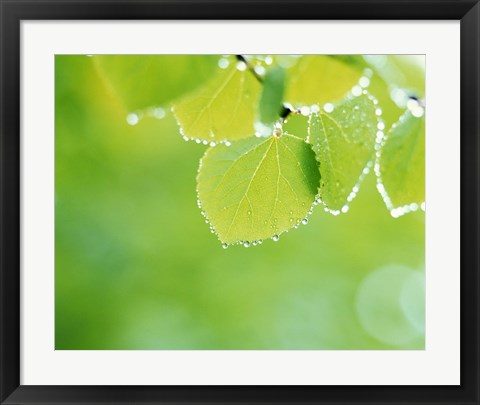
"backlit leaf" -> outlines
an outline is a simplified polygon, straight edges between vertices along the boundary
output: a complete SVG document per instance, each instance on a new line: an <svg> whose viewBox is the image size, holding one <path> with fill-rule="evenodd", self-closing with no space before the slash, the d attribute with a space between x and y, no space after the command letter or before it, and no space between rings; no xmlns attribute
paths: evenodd
<svg viewBox="0 0 480 405"><path fill-rule="evenodd" d="M355 196L356 189L364 171L368 171L367 165L373 161L375 149L377 125L376 107L373 100L365 93L357 97L349 98L330 108L334 110L328 113L322 110L318 113L311 114L309 126L309 140L320 164L321 179L319 193L324 204L331 210L338 212Z"/></svg>
<svg viewBox="0 0 480 405"><path fill-rule="evenodd" d="M229 69L219 70L215 77L196 92L182 99L173 106L173 110L184 136L190 139L199 139L211 142L228 141L254 136L254 124L260 89L260 84L252 73L247 70L239 70L233 64Z"/></svg>
<svg viewBox="0 0 480 405"><path fill-rule="evenodd" d="M311 146L301 139L284 133L281 137L252 138L236 142L229 147L221 145L208 149L202 160L197 178L199 199L204 213L221 241L227 244L242 242L251 243L271 237L277 238L279 234L299 224L307 215L316 196L319 180L319 171Z"/></svg>
<svg viewBox="0 0 480 405"><path fill-rule="evenodd" d="M362 70L356 68L340 60L324 55L309 55L301 57L293 67L288 72L288 80L285 101L289 102L295 106L310 105L314 104L338 101L344 97L358 81L362 75Z"/></svg>
<svg viewBox="0 0 480 405"><path fill-rule="evenodd" d="M407 111L392 128L387 135L382 151L378 159L380 174L379 183L380 191L386 193L384 196L389 209L400 207L412 204L421 204L425 199L425 120L423 116L418 118Z"/></svg>
<svg viewBox="0 0 480 405"><path fill-rule="evenodd" d="M164 105L195 89L205 80L211 77L217 69L218 56L190 55L94 55L92 59L99 73L108 85L112 92L117 96L128 111L134 111L144 109L150 106Z"/></svg>

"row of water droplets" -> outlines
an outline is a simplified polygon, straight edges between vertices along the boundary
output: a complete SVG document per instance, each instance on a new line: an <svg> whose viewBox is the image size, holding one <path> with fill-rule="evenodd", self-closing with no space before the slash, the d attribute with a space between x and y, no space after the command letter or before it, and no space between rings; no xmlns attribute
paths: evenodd
<svg viewBox="0 0 480 405"><path fill-rule="evenodd" d="M322 204L324 211L335 216L348 212L350 208L350 204L357 195L360 189L360 186L366 176L370 173L371 169L374 165L374 161L368 161L352 189L347 197L347 202L338 210L329 208L318 194L315 200L315 205ZM378 101L373 95L368 92L367 88L369 87L373 72L370 68L366 68L357 83L349 92L346 96L347 99L366 95L372 102L376 106L378 106ZM382 108L376 107L375 112L377 119L377 129L375 143L375 150L377 151L380 147L384 134L383 132L385 125L381 117L382 115ZM309 116L307 142L309 142L311 121L314 116L320 112L321 108L317 104L309 107L303 107L302 115ZM324 104L322 108L325 113L332 113L335 109L335 105L329 102Z"/></svg>
<svg viewBox="0 0 480 405"><path fill-rule="evenodd" d="M395 207L392 202L384 185L382 177L380 161L382 153L382 149L389 135L382 137L381 143L378 149L376 149L376 157L374 169L377 181L376 187L392 217L397 218L409 213L420 210L425 211L425 203L424 201L419 204L415 202L401 206ZM397 122L393 124L389 131L389 134L406 119L408 111L416 118L420 118L424 115L425 111L423 104L416 99L410 99L405 102L406 111ZM398 89L393 89L391 96L395 102L394 96L400 99L400 96L394 94ZM404 92L404 96L406 96L407 92Z"/></svg>
<svg viewBox="0 0 480 405"><path fill-rule="evenodd" d="M259 55L249 58L248 57L248 62L253 64L252 67L256 74L262 77L266 74L267 66L272 65L273 61L273 57L269 55ZM223 55L218 61L217 65L221 69L226 69L230 67L232 63L236 63L236 68L240 71L244 71L248 68L247 64L243 61L233 61L232 55Z"/></svg>
<svg viewBox="0 0 480 405"><path fill-rule="evenodd" d="M394 206L383 183L381 172L380 159L383 146L386 141L388 136L384 136L380 146L376 151L376 159L374 169L377 180L377 188L384 202L392 217L397 218L408 213L417 211L420 209L425 212L425 202L418 203L414 202L398 207ZM415 118L421 118L425 113L424 103L411 96L407 90L392 84L389 89L391 99L399 108L408 110ZM372 63L375 65L385 63L386 63L386 58L379 55L366 58L367 62ZM390 132L395 129L398 124L405 118L405 113L400 119L398 123L394 123L389 131Z"/></svg>
<svg viewBox="0 0 480 405"><path fill-rule="evenodd" d="M128 113L126 117L126 121L128 125L134 126L138 124L145 116L153 118L160 120L166 117L166 111L163 107L159 106L152 106L145 109L132 112Z"/></svg>

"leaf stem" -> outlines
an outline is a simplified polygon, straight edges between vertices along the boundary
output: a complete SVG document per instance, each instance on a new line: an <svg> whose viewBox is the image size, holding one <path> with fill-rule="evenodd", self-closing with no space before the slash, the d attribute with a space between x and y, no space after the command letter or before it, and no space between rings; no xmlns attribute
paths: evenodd
<svg viewBox="0 0 480 405"><path fill-rule="evenodd" d="M237 59L238 60L246 64L248 70L252 73L259 83L263 84L263 78L256 72L254 68L249 62L243 55L235 55Z"/></svg>
<svg viewBox="0 0 480 405"><path fill-rule="evenodd" d="M263 85L263 78L256 72L254 68L250 63L245 56L241 55L235 55L236 59L246 64L248 70L252 73L259 83ZM292 113L298 114L300 112L297 110L293 110L295 109L290 108L290 106L283 104L280 112L279 113L280 119L284 120Z"/></svg>

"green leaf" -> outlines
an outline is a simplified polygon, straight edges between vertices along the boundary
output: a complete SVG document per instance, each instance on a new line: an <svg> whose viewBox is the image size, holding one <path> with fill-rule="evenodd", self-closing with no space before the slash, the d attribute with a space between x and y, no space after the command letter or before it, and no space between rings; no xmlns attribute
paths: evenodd
<svg viewBox="0 0 480 405"><path fill-rule="evenodd" d="M166 105L184 94L196 89L203 81L211 77L217 69L218 56L188 55L94 55L92 59L99 73L112 91L117 96L128 111L134 111L144 109L150 106Z"/></svg>
<svg viewBox="0 0 480 405"><path fill-rule="evenodd" d="M301 57L293 67L288 72L288 80L285 100L296 106L309 105L337 101L343 98L352 88L358 81L362 75L362 70L356 68L338 59L327 56L311 55Z"/></svg>
<svg viewBox="0 0 480 405"><path fill-rule="evenodd" d="M221 145L208 149L201 162L197 179L198 195L204 214L222 242L229 244L244 242L250 243L272 237L276 239L279 234L299 224L308 214L316 195L319 181L319 171L312 148L303 140L287 133L279 137L259 138L251 138L234 143L229 147Z"/></svg>
<svg viewBox="0 0 480 405"><path fill-rule="evenodd" d="M326 207L335 213L339 213L341 209L348 210L344 208L355 195L359 183L368 171L368 166L373 161L375 148L378 119L376 113L377 109L372 98L366 94L355 97L349 98L334 106L334 110L329 113L322 111L311 115L309 125L309 140L320 164L321 181L319 192L321 198Z"/></svg>
<svg viewBox="0 0 480 405"><path fill-rule="evenodd" d="M282 104L285 87L285 70L280 67L269 69L265 77L263 83L263 87L261 97L260 96L259 109L260 121L265 124L271 124L278 120L282 108Z"/></svg>
<svg viewBox="0 0 480 405"><path fill-rule="evenodd" d="M390 210L412 204L421 204L425 199L425 121L424 116L416 118L408 110L388 133L377 162L379 166L377 172L379 190L383 196L387 206ZM400 216L404 212L399 212Z"/></svg>
<svg viewBox="0 0 480 405"><path fill-rule="evenodd" d="M240 70L233 64L230 68L219 71L215 77L195 93L186 97L175 104L173 110L181 129L183 136L190 139L199 139L211 142L230 141L253 136L255 132L254 124L260 89L260 85L254 75L247 70Z"/></svg>

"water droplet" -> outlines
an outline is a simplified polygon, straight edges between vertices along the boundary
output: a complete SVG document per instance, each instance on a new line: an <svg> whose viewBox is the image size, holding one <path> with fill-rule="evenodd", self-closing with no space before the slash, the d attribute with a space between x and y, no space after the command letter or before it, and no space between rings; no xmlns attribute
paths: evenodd
<svg viewBox="0 0 480 405"><path fill-rule="evenodd" d="M240 62L237 62L236 66L237 70L241 71L245 71L247 67L246 63L242 61L238 61Z"/></svg>
<svg viewBox="0 0 480 405"><path fill-rule="evenodd" d="M247 215L249 215L249 217L252 213L251 209L250 211L249 209L247 212Z"/></svg>
<svg viewBox="0 0 480 405"><path fill-rule="evenodd" d="M126 118L127 123L132 126L136 125L139 121L139 116L135 113L129 113Z"/></svg>
<svg viewBox="0 0 480 405"><path fill-rule="evenodd" d="M334 105L331 103L326 103L323 107L325 112L330 113L334 111Z"/></svg>
<svg viewBox="0 0 480 405"><path fill-rule="evenodd" d="M273 235L272 238L273 241L277 242L279 239L279 235Z"/></svg>
<svg viewBox="0 0 480 405"><path fill-rule="evenodd" d="M359 86L357 85L352 88L352 94L356 97L360 96L362 93L362 88Z"/></svg>
<svg viewBox="0 0 480 405"><path fill-rule="evenodd" d="M218 66L222 69L226 69L229 65L230 64L228 59L224 58L220 58L218 62Z"/></svg>
<svg viewBox="0 0 480 405"><path fill-rule="evenodd" d="M301 220L301 222L304 226L305 225L308 223L308 218L305 218Z"/></svg>
<svg viewBox="0 0 480 405"><path fill-rule="evenodd" d="M301 115L306 116L308 116L310 113L310 107L307 106L303 106L300 110Z"/></svg>
<svg viewBox="0 0 480 405"><path fill-rule="evenodd" d="M243 244L243 246L247 248L250 247L250 242L249 241L245 241Z"/></svg>
<svg viewBox="0 0 480 405"><path fill-rule="evenodd" d="M256 73L261 76L263 76L266 72L266 68L261 65L256 65L254 68L255 73Z"/></svg>
<svg viewBox="0 0 480 405"><path fill-rule="evenodd" d="M222 247L223 249L227 249L229 245L226 243L222 243Z"/></svg>
<svg viewBox="0 0 480 405"><path fill-rule="evenodd" d="M414 117L419 118L423 116L424 114L424 108L422 106L418 105L418 106L412 109L411 112Z"/></svg>
<svg viewBox="0 0 480 405"><path fill-rule="evenodd" d="M418 210L419 207L418 204L414 203L411 203L409 206L409 207L411 211L414 211Z"/></svg>
<svg viewBox="0 0 480 405"><path fill-rule="evenodd" d="M164 108L160 107L156 107L155 109L154 107L152 114L154 118L158 119L162 119L165 117L166 113Z"/></svg>
<svg viewBox="0 0 480 405"><path fill-rule="evenodd" d="M407 103L407 108L410 110L412 110L418 106L419 104L418 100L411 98L410 98Z"/></svg>
<svg viewBox="0 0 480 405"><path fill-rule="evenodd" d="M370 79L367 77L366 76L362 76L359 81L359 85L363 88L365 88L369 86L370 84Z"/></svg>

